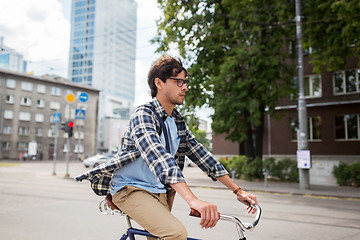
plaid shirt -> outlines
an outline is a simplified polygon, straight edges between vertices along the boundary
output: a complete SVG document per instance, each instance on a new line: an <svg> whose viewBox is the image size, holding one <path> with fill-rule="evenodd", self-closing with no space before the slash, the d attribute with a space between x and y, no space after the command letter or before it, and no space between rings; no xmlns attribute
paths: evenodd
<svg viewBox="0 0 360 240"><path fill-rule="evenodd" d="M224 167L214 158L210 152L197 142L186 125L184 119L176 109L172 112L178 131L178 135L180 139L180 143L175 158L166 151L165 147L161 142L159 134L161 128L151 108L151 102L137 108L135 112L131 117L124 138L124 142L121 150L112 160L76 177L75 180L80 181L86 179L90 180L92 188L97 195L107 195L110 190L110 184L114 170L122 167L132 162L141 156L146 162L150 169L165 186L179 182L186 182L182 173L184 167L185 155L191 160L204 172L215 181L219 177L228 174ZM155 97L152 102L156 112L162 117L167 117L167 113Z"/></svg>

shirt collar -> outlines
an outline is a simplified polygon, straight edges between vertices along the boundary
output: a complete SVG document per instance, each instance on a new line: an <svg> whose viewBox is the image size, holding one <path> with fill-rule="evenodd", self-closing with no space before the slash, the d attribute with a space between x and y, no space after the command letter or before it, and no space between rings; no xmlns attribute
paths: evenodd
<svg viewBox="0 0 360 240"><path fill-rule="evenodd" d="M168 115L156 97L154 97L151 102L152 102L153 106L155 107L155 111L158 113L161 118L166 119L167 116L168 118ZM175 117L175 119L181 119L183 118L181 114L178 112L176 108L175 107L172 113L172 117Z"/></svg>

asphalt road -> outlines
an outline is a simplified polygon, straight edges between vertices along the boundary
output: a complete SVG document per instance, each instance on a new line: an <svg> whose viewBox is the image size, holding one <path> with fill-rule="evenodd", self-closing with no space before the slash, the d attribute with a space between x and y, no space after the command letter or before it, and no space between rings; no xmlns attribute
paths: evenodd
<svg viewBox="0 0 360 240"><path fill-rule="evenodd" d="M64 162L59 162L56 167L57 176L52 176L53 166L51 162L40 163L36 162L29 162L14 166L0 166L0 240L20 240L65 239L69 240L76 239L82 240L101 239L119 239L126 227L125 219L118 215L112 216L99 214L98 204L102 197L96 196L90 188L88 182L77 183L71 179L65 178L66 168ZM246 234L248 240L255 239L328 239L359 239L360 233L360 201L296 196L284 194L270 194L263 192L255 192L263 211L262 217L258 226L255 230ZM190 236L204 239L225 240L238 239L234 224L227 222L219 222L215 228L206 230L200 228L198 219L188 216L188 206L178 195L176 199L173 212L184 224L187 228ZM192 188L193 192L201 199L217 204L220 211L225 214L234 215L245 221L251 221L252 216L247 214L244 206L236 202L232 192L221 189ZM70 176L74 176L87 170L78 162L70 162Z"/></svg>

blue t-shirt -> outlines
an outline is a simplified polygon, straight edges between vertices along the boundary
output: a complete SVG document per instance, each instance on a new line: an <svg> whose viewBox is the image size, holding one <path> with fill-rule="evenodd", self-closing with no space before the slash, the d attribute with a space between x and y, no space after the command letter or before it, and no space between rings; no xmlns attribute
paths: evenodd
<svg viewBox="0 0 360 240"><path fill-rule="evenodd" d="M154 173L150 171L150 170L143 158L139 157L139 158L132 162L119 169L115 170L112 179L111 184L111 188L110 192L112 196L113 195L125 186L129 185L132 186L138 187L153 193L165 193L166 189L164 185L160 182ZM177 127L174 118L167 117L164 123L168 132L169 142L171 155L175 156L179 146L180 140L178 136ZM162 143L165 147L165 139L163 132L160 137Z"/></svg>

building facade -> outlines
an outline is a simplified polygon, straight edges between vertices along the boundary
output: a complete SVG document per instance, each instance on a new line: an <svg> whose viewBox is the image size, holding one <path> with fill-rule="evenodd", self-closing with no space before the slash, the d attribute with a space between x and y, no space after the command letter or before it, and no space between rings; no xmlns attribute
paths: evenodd
<svg viewBox="0 0 360 240"><path fill-rule="evenodd" d="M112 135L107 135L105 124L107 118L129 119L131 110L135 100L135 68L136 46L137 3L133 0L72 0L71 29L71 38L69 62L69 79L73 82L95 87L100 90L99 108L97 136L98 140L98 151L110 151L107 144Z"/></svg>
<svg viewBox="0 0 360 240"><path fill-rule="evenodd" d="M310 170L310 184L333 185L337 185L336 180L332 174L333 166L339 164L339 162L352 163L360 160L360 71L358 59L354 57L348 57L346 66L342 70L331 72L324 70L319 74L314 73L313 67L309 62L308 56L304 56L304 74L305 92L307 108L308 138L308 144L312 159L312 167ZM297 143L298 117L297 100L290 96L282 100L276 109L276 114L282 116L281 119L274 119L266 115L265 120L265 126L263 140L263 150L264 158L269 157L281 158L288 157L296 159ZM241 154L241 144L229 142L224 140L225 135L220 135L213 138L213 152L217 155L236 155Z"/></svg>
<svg viewBox="0 0 360 240"><path fill-rule="evenodd" d="M29 143L36 143L36 158L41 159L53 159L56 148L56 159L64 159L67 151L67 134L60 130L61 126L61 122L68 120L74 121L75 125L70 143L69 155L71 159L81 158L96 153L96 134L99 91L91 87L73 83L65 79L58 77L44 76L40 77L8 70L0 69L0 89L1 93L0 106L0 159L19 159L20 155L26 157L29 152ZM76 109L81 109L85 111L85 120L76 119ZM65 97L72 93L77 99L70 104ZM84 102L80 101L79 96L83 93L87 93L88 100Z"/></svg>
<svg viewBox="0 0 360 240"><path fill-rule="evenodd" d="M24 59L23 55L8 47L4 45L4 39L1 35L0 38L0 68L7 69L20 72L26 72L27 68L27 63Z"/></svg>

